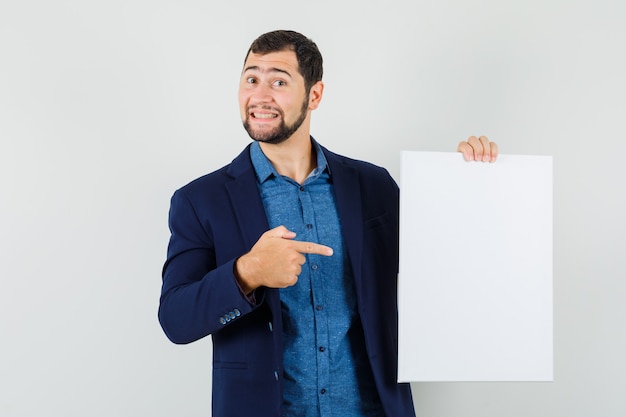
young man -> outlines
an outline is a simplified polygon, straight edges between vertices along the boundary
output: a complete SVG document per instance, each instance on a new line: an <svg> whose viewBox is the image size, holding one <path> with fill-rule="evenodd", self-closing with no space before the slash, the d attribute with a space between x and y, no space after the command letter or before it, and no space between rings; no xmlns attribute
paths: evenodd
<svg viewBox="0 0 626 417"><path fill-rule="evenodd" d="M280 416L381 416L396 417L415 416L409 384L397 384L397 299L399 189L385 169L338 155L319 145L310 135L311 112L319 106L323 95L322 58L315 44L298 32L276 31L262 35L252 43L245 60L238 94L243 125L254 142L228 165L181 188L172 197L170 216L171 236L163 276L159 318L166 335L175 343L188 343L211 334L213 341L213 415L217 417ZM471 139L458 145L467 159L496 160L497 148L484 137Z"/></svg>

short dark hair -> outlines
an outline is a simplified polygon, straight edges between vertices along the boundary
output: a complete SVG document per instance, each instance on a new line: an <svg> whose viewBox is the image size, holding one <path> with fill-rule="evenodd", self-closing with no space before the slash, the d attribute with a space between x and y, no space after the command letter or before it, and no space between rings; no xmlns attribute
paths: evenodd
<svg viewBox="0 0 626 417"><path fill-rule="evenodd" d="M297 32L289 30L278 30L263 34L253 41L246 55L246 61L250 53L261 54L261 55L286 50L291 50L295 52L297 59L299 70L304 79L306 92L308 93L313 85L317 82L322 80L323 72L323 61L322 56L317 46L312 40Z"/></svg>

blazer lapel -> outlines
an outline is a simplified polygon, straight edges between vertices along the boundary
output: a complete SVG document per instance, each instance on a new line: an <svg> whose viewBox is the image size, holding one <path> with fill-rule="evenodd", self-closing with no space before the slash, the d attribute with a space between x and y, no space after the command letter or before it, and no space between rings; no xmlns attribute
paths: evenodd
<svg viewBox="0 0 626 417"><path fill-rule="evenodd" d="M225 184L240 230L241 235L248 251L263 233L269 229L269 226L257 185L256 176L250 159L249 146L231 163L226 172L234 179Z"/></svg>
<svg viewBox="0 0 626 417"><path fill-rule="evenodd" d="M355 280L358 282L361 276L362 240L363 233L362 206L358 173L356 169L346 164L335 154L322 147L322 149L329 165L335 192L336 202L341 224L344 240L353 271Z"/></svg>
<svg viewBox="0 0 626 417"><path fill-rule="evenodd" d="M255 172L250 157L248 145L239 156L234 159L227 169L227 173L232 177L232 181L227 182L225 186L232 205L243 241L246 246L245 251L250 250L264 232L269 231L269 225L260 195ZM280 312L280 301L278 289L266 288L264 292L266 300L273 312L275 325L282 326Z"/></svg>

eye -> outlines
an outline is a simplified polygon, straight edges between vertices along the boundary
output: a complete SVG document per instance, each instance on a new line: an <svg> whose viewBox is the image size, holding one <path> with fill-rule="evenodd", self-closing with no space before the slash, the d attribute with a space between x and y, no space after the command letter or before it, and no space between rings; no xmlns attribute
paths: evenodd
<svg viewBox="0 0 626 417"><path fill-rule="evenodd" d="M283 86L287 85L285 81L283 80L275 80L273 83L274 86Z"/></svg>
<svg viewBox="0 0 626 417"><path fill-rule="evenodd" d="M247 77L246 79L246 83L251 84L253 84L257 82L256 79L257 78L251 77Z"/></svg>

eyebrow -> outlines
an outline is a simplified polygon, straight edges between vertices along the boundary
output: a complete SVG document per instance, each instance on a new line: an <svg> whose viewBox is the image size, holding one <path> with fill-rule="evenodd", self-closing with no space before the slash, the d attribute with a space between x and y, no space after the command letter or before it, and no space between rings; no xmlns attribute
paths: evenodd
<svg viewBox="0 0 626 417"><path fill-rule="evenodd" d="M275 67L272 67L266 70L261 69L259 66L249 66L245 68L244 67L243 73L245 73L248 71L252 71L267 72L271 73L272 72L276 72L285 74L291 78L293 78L291 74L287 71L283 69Z"/></svg>

